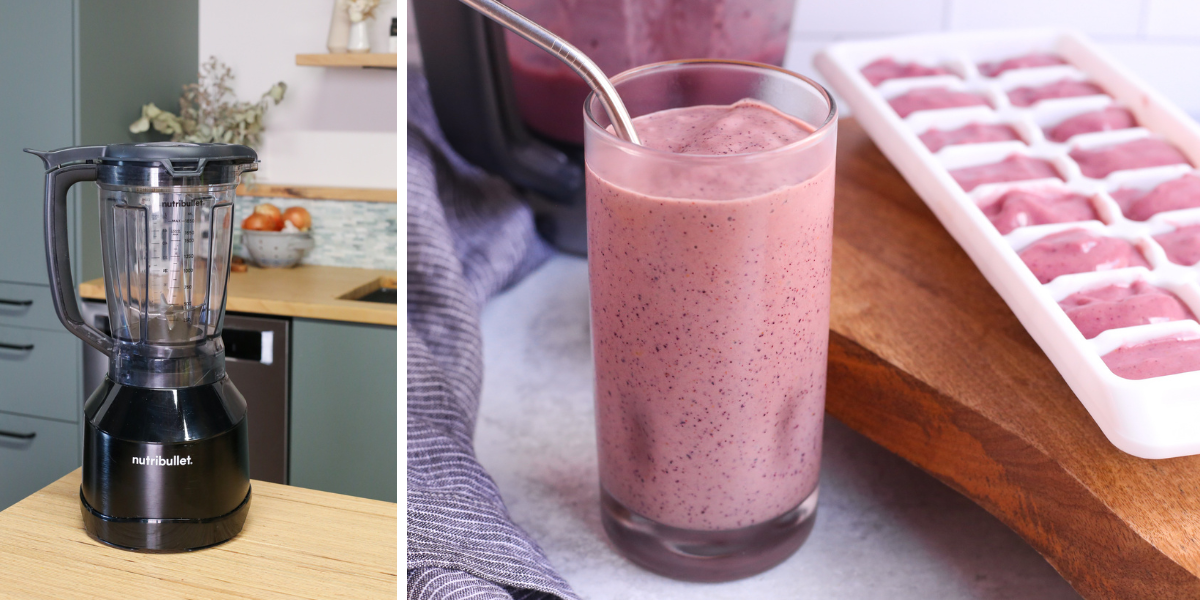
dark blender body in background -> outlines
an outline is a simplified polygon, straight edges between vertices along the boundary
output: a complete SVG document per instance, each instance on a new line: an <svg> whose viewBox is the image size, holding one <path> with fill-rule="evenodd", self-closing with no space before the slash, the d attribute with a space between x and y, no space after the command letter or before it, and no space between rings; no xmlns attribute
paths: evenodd
<svg viewBox="0 0 1200 600"><path fill-rule="evenodd" d="M45 221L48 269L56 312L66 329L109 357L108 375L86 402L81 509L86 530L95 539L125 549L154 552L192 550L225 542L241 531L250 504L246 402L226 375L222 329L232 241L233 198L241 172L257 169L257 155L244 145L165 143L68 148L50 152L35 152L46 165ZM111 336L84 322L71 280L66 231L66 197L71 184L95 180L100 188L100 213L106 293Z"/></svg>
<svg viewBox="0 0 1200 600"><path fill-rule="evenodd" d="M447 0L415 0L413 5L424 68L434 107L446 139L464 158L529 191L540 233L560 250L586 255L582 130L582 106L588 86L564 64L458 2ZM610 76L633 67L653 62L689 58L729 58L781 65L783 58L795 0L668 0L660 2L614 2L610 0L511 0L506 4L580 48Z"/></svg>

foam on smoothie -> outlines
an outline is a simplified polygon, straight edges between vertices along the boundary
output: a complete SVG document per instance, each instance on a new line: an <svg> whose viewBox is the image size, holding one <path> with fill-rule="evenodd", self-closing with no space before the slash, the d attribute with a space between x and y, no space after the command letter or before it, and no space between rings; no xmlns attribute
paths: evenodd
<svg viewBox="0 0 1200 600"><path fill-rule="evenodd" d="M1112 285L1073 294L1058 303L1085 338L1091 339L1103 332L1112 329L1189 319L1195 321L1195 317L1179 298L1170 292L1143 281L1139 280L1130 285Z"/></svg>
<svg viewBox="0 0 1200 600"><path fill-rule="evenodd" d="M764 189L755 177L727 174L698 182L669 169L623 170L624 186L610 183L589 166L587 177L590 276L600 477L604 490L630 510L660 523L693 530L733 529L767 521L795 507L815 489L818 477L825 383L832 237L833 163L827 164L808 180ZM809 136L813 128L758 101L742 101L729 106L701 106L669 110L638 117L633 122L643 141L652 148L695 154L726 155L775 149ZM700 191L722 200L688 199Z"/></svg>

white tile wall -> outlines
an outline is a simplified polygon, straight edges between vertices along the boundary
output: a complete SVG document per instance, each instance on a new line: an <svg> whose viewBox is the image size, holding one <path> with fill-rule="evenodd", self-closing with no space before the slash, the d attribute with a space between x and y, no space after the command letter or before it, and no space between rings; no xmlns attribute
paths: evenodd
<svg viewBox="0 0 1200 600"><path fill-rule="evenodd" d="M817 75L811 59L821 48L840 40L926 32L996 28L1033 27L1060 27L1078 29L1088 34L1119 61L1194 117L1200 119L1200 63L1200 0L916 0L901 2L889 0L798 0L785 67L812 76Z"/></svg>

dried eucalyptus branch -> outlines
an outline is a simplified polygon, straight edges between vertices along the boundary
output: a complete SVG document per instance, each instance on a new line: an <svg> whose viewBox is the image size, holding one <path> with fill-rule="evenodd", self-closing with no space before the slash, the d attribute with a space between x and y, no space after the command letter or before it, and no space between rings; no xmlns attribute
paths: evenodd
<svg viewBox="0 0 1200 600"><path fill-rule="evenodd" d="M228 66L212 57L202 65L197 83L183 86L179 116L160 109L152 103L142 106L142 116L128 127L132 133L142 133L153 127L155 131L172 136L172 140L198 143L217 142L258 146L264 126L263 119L265 112L272 103L277 105L284 97L287 87L282 81L275 84L255 102L239 102L232 88L234 75Z"/></svg>

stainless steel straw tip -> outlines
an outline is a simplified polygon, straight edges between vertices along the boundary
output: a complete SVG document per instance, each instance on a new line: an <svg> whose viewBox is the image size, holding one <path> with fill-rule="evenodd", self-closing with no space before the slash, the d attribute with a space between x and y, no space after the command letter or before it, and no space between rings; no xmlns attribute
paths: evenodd
<svg viewBox="0 0 1200 600"><path fill-rule="evenodd" d="M460 0L465 4L555 56L565 63L584 79L601 100L618 136L635 144L640 144L628 112L614 87L600 68L584 53L564 40L497 0Z"/></svg>

